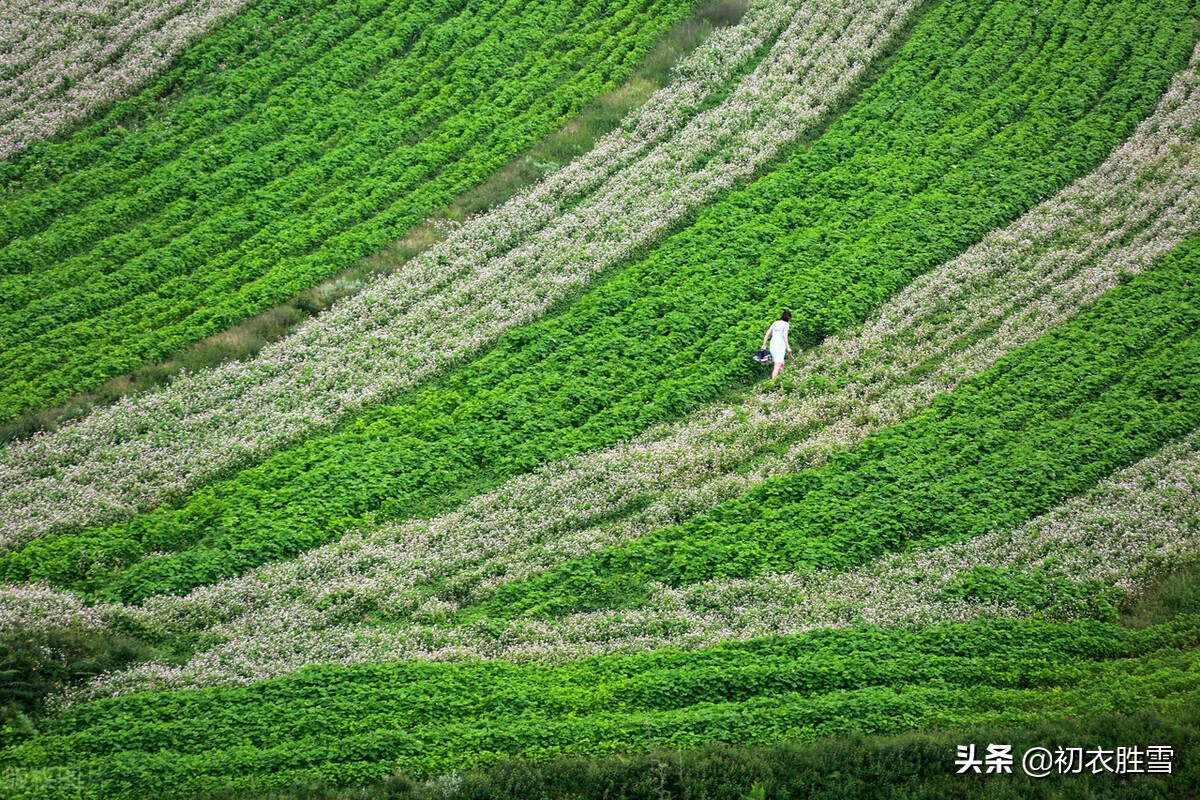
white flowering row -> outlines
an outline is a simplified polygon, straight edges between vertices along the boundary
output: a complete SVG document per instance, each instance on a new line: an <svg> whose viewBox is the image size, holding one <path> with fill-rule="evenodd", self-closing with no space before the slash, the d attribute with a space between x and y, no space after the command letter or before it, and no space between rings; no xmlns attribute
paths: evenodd
<svg viewBox="0 0 1200 800"><path fill-rule="evenodd" d="M129 94L164 69L182 49L220 21L241 11L252 0L33 0L27 3L5 3L0 26L0 159L24 149L30 142L49 137L92 112Z"/></svg>
<svg viewBox="0 0 1200 800"><path fill-rule="evenodd" d="M1052 330L1128 274L1145 270L1183 237L1200 230L1200 165L1192 129L1200 119L1200 96L1191 70L1178 77L1157 111L1102 167L955 259L914 282L864 327L831 338L793 363L796 392L760 387L738 405L716 405L612 448L550 464L433 519L355 532L293 560L266 565L244 577L197 589L185 598L148 599L159 624L193 625L230 618L254 606L269 607L299 599L313 604L334 596L383 598L393 610L421 582L446 581L473 598L500 582L517 579L593 549L638 536L711 507L769 477L818 464L824 456L911 415L937 393L949 391L1002 356Z"/></svg>
<svg viewBox="0 0 1200 800"><path fill-rule="evenodd" d="M656 641L682 629L669 604L743 585L736 582L660 592L660 608L574 616L542 630L537 622L515 623L493 639L480 639L482 628L444 629L428 624L456 608L423 590L424 583L441 579L470 599L486 597L486 589L636 536L711 506L773 474L817 464L823 455L910 415L936 393L951 389L1009 352L1061 324L1127 274L1145 270L1183 237L1200 231L1200 88L1194 66L1177 77L1155 114L1096 171L909 287L863 328L834 337L797 361L797 392L755 392L741 406L718 406L609 450L548 466L437 518L352 533L336 543L180 597L153 597L139 609L103 608L103 614L128 614L165 633L207 630L200 655L179 670L149 664L103 684L112 690L256 679L286 673L309 663L477 653L533 654L554 638L628 616L631 634L597 639L596 648ZM1100 538L1065 562L1064 569L1127 586L1130 577L1178 559L1195 543L1195 514L1190 511L1195 441L1130 469L1085 500L1105 520L1113 507L1128 511L1120 524L1092 526ZM1021 530L1090 535L1061 523L1074 515L1084 524L1087 519L1076 502ZM905 603L915 621L980 612L980 607L939 599L924 618ZM377 609L409 621L396 633L361 624L363 611ZM832 595L824 611L814 604L805 624L833 624L845 602ZM699 642L737 634L729 622L696 627ZM883 621L886 607L863 606L847 617ZM961 552L990 552L987 546L969 543L942 551L947 559ZM1124 554L1119 561L1100 539L1116 531ZM776 577L769 584L808 587L810 579ZM864 590L864 602L890 602L888 592ZM718 604L711 613L728 616L736 604ZM621 510L628 512L616 523L601 521ZM783 455L761 456L791 441ZM757 606L743 621L766 613ZM830 586L847 579L826 574ZM582 644L571 653L597 652Z"/></svg>
<svg viewBox="0 0 1200 800"><path fill-rule="evenodd" d="M0 634L66 628L102 630L107 628L105 608L95 609L87 606L71 594L40 585L0 585Z"/></svg>
<svg viewBox="0 0 1200 800"><path fill-rule="evenodd" d="M394 629L352 624L321 630L310 607L296 608L279 618L269 632L250 629L179 668L150 663L104 677L57 702L150 689L244 683L286 675L312 663L351 663L476 658L555 662L592 655L703 647L721 642L865 623L889 626L916 626L967 621L984 616L1023 617L1033 612L1017 605L959 599L944 592L958 577L980 565L1039 577L1054 576L1076 581L1098 581L1135 595L1151 577L1200 558L1200 436L1199 432L1112 476L1090 492L1014 529L990 533L965 542L921 552L894 554L855 571L768 575L748 580L717 580L677 589L656 585L647 604L635 609L603 610L549 620L517 619L498 629L493 620L459 627L438 624L438 619L453 608L431 598L413 624Z"/></svg>
<svg viewBox="0 0 1200 800"><path fill-rule="evenodd" d="M449 239L299 329L294 335L263 350L259 357L180 379L161 391L124 400L58 432L7 446L0 454L1 547L13 548L47 531L111 521L157 504L273 448L331 425L363 405L383 399L495 339L504 330L530 321L597 273L660 237L672 224L778 154L782 147L809 129L843 97L911 10L912 0L776 1L757 6L739 26L719 34L679 72L679 82L660 93L578 164L556 173L533 191L458 229ZM717 107L697 114L697 108L774 36L768 52Z"/></svg>
<svg viewBox="0 0 1200 800"><path fill-rule="evenodd" d="M1022 616L1031 612L1016 606L955 599L943 593L957 578L976 567L1007 569L1019 574L1060 577L1075 581L1097 581L1135 595L1155 576L1200 558L1200 434L1195 434L1112 476L1087 495L1072 500L1019 527L987 534L961 543L920 552L893 554L861 569L844 572L822 571L806 575L778 574L747 580L716 580L680 589L659 586L644 608L575 614L564 619L516 621L499 634L486 625L455 630L424 626L400 632L401 650L381 632L378 643L392 648L366 657L376 660L399 658L453 658L560 659L611 652L704 646L724 640L789 634L859 622L883 625L924 625L970 619L982 615ZM360 646L326 656L366 655Z"/></svg>

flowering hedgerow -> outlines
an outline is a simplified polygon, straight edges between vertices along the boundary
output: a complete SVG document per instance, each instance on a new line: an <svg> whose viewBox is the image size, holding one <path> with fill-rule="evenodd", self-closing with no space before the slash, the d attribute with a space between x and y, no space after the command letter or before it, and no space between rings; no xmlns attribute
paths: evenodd
<svg viewBox="0 0 1200 800"><path fill-rule="evenodd" d="M352 410L391 394L487 343L504 330L530 320L599 271L657 237L674 222L768 160L814 125L848 90L911 10L911 2L807 4L783 11L791 21L759 66L717 107L700 113L678 131L656 121L711 94L724 73L745 59L782 15L775 5L749 15L743 30L715 40L721 66L714 74L689 65L679 78L702 86L671 87L597 148L597 157L551 178L528 202L523 196L462 227L447 241L410 262L405 268L309 323L256 358L182 379L162 391L125 400L59 432L8 446L0 457L0 499L9 511L3 523L3 544L9 548L47 531L110 520L154 505L254 456L333 423Z"/></svg>

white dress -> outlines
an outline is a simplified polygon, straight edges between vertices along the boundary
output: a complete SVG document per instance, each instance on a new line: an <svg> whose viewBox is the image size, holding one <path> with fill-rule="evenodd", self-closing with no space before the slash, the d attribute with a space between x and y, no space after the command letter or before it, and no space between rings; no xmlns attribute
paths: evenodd
<svg viewBox="0 0 1200 800"><path fill-rule="evenodd" d="M771 325L769 331L771 335L769 348L774 362L779 363L784 362L787 348L787 337L789 329L789 323L782 320L778 320Z"/></svg>

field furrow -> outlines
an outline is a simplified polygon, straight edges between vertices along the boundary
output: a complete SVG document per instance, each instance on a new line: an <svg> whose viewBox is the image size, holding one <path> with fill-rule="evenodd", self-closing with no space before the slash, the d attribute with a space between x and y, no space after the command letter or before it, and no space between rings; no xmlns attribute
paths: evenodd
<svg viewBox="0 0 1200 800"><path fill-rule="evenodd" d="M49 530L124 516L178 494L245 460L319 429L469 353L502 330L530 320L573 287L632 249L634 243L609 238L625 207L644 221L654 208L663 213L662 223L632 235L638 244L648 242L668 224L777 153L779 147L811 127L819 113L852 87L856 76L888 40L888 32L902 22L908 6L897 2L861 10L857 5L812 7L773 44L771 54L717 109L705 112L671 137L605 180L590 198L619 198L625 206L604 209L604 217L561 208L629 157L619 155L627 146L637 154L647 147L642 129L656 130L654 113L635 118L632 137L620 132L599 147L603 157L550 183L527 218L521 198L462 230L454 239L307 325L289 339L264 350L262 357L180 380L162 392L123 401L57 433L6 447L0 471L5 503L13 510L4 523L10 544ZM657 183L639 188L639 165L652 158L657 162L692 145L704 148L690 155L706 161L670 192ZM497 254L493 232L510 228L531 231ZM577 237L585 235L619 249L603 255L587 253ZM719 40L738 60L750 49L741 35ZM677 89L662 98L666 115L679 103ZM491 314L482 295L509 305L508 309ZM813 67L793 75L788 71L802 59L812 58ZM732 123L757 121L753 131L732 131ZM773 130L774 139L762 140L762 130ZM431 339L454 344L430 348ZM480 253L495 256L479 264ZM531 272L542 271L536 286ZM758 27L749 39L764 35Z"/></svg>
<svg viewBox="0 0 1200 800"><path fill-rule="evenodd" d="M50 137L130 94L169 66L176 55L214 26L246 7L251 0L205 0L198 2L167 0L134 3L129 0L106 0L102 2L38 2L6 5L5 19L0 22L0 158L10 158L36 140Z"/></svg>
<svg viewBox="0 0 1200 800"><path fill-rule="evenodd" d="M570 118L596 96L623 80L664 31L691 11L683 0L575 1L494 0L477 8L446 0L416 9L402 0L361 4L332 0L307 13L301 8L302 32L279 46L285 52L301 44L294 70L280 70L281 52L245 45L243 25L254 33L259 16L238 17L203 42L148 95L130 100L131 118L115 113L105 123L31 151L6 171L5 240L0 250L0 353L0 412L5 418L61 400L272 306L376 252ZM260 32L281 37L293 31L276 23L292 0L269 0L256 10L271 20ZM165 109L152 109L161 93L177 99ZM66 188L46 184L46 172L63 176Z"/></svg>

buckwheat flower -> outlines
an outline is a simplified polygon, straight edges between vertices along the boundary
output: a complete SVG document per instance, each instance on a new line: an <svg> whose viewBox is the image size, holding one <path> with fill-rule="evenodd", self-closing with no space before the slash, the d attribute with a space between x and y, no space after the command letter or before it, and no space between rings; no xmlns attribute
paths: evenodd
<svg viewBox="0 0 1200 800"><path fill-rule="evenodd" d="M864 325L831 337L798 361L789 392L752 391L736 404L716 404L615 447L544 466L441 516L352 532L335 543L179 597L157 597L122 612L166 635L203 632L204 645L185 666L146 665L100 677L77 696L263 679L316 663L429 658L573 658L583 654L682 644L695 647L720 640L848 625L858 619L885 624L930 624L985 614L1019 616L1031 612L1011 602L974 603L941 594L953 578L979 564L1026 571L1050 570L1074 580L1098 580L1132 593L1150 576L1197 556L1198 476L1196 436L1120 472L1088 494L1023 526L930 552L897 555L848 573L786 574L672 589L658 586L644 608L595 611L559 619L449 624L460 603L487 597L494 588L616 543L641 537L744 491L770 476L810 466L880 427L911 416L933 398L1068 319L1126 276L1146 269L1183 238L1200 232L1199 94L1195 55L1149 119L1095 171L903 290ZM348 624L347 611L369 603L402 622L390 628ZM442 600L429 586L453 592L454 601ZM1060 563L1046 556L1069 553Z"/></svg>
<svg viewBox="0 0 1200 800"><path fill-rule="evenodd" d="M167 68L178 53L223 20L241 11L251 0L97 0L35 0L29 3L5 3L4 21L0 25L0 158L6 158L26 148L31 142L50 137L99 108L127 96Z"/></svg>
<svg viewBox="0 0 1200 800"><path fill-rule="evenodd" d="M711 38L683 63L672 84L649 99L589 153L493 211L466 222L441 243L300 327L292 336L265 348L256 358L181 377L159 391L125 399L59 431L0 449L0 548L15 548L45 533L121 519L186 492L223 471L335 423L364 406L381 401L494 341L502 332L543 315L554 303L621 259L662 237L672 225L780 153L782 148L817 124L852 89L864 66L882 51L911 12L915 0L883 0L868 5L842 0L769 0L755 4L738 25ZM770 51L747 75L736 77L766 42ZM704 109L705 101L729 90L715 108ZM450 347L426 347L435 334Z"/></svg>

